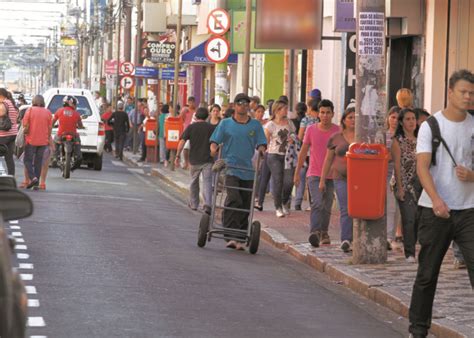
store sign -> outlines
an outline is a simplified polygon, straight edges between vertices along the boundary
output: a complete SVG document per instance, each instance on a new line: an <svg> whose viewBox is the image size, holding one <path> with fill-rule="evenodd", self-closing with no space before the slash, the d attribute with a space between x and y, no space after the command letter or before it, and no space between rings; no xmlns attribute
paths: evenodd
<svg viewBox="0 0 474 338"><path fill-rule="evenodd" d="M105 74L112 75L116 75L117 73L117 61L115 60L105 60Z"/></svg>
<svg viewBox="0 0 474 338"><path fill-rule="evenodd" d="M334 32L356 32L356 20L354 14L354 0L335 0L335 5Z"/></svg>
<svg viewBox="0 0 474 338"><path fill-rule="evenodd" d="M174 80L174 72L175 72L174 68L164 68L160 69L159 79L164 80ZM180 71L179 74L180 81L182 77L183 78L185 79L187 74L186 71Z"/></svg>
<svg viewBox="0 0 474 338"><path fill-rule="evenodd" d="M322 28L323 16L323 0L300 0L296 1L280 0L257 0L256 25L255 48L261 48L278 49L282 48L287 49L321 49Z"/></svg>
<svg viewBox="0 0 474 338"><path fill-rule="evenodd" d="M135 77L152 78L157 78L159 73L158 70L158 68L150 67L146 67L139 66L135 67Z"/></svg>
<svg viewBox="0 0 474 338"><path fill-rule="evenodd" d="M173 42L169 42L165 40L159 41L148 41L146 45L145 52L145 58L155 63L163 63L168 64L174 63L175 58L175 54L176 44Z"/></svg>

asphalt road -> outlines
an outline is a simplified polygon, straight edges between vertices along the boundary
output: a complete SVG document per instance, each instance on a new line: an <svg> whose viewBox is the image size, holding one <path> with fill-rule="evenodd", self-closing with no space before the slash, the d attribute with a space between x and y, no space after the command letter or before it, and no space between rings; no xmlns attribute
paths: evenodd
<svg viewBox="0 0 474 338"><path fill-rule="evenodd" d="M46 192L28 192L35 202L35 214L30 218L19 222L18 227L27 249L21 252L29 256L18 261L23 264L34 264L22 272L32 276L24 283L35 288L29 298L39 300L39 307L31 307L29 335L55 337L301 337L407 337L406 320L352 293L283 253L262 243L257 255L226 249L224 241L215 239L203 249L196 247L198 214L184 206L183 197L156 179L137 169L128 167L107 157L102 172L84 169L73 171L71 180L62 180L57 169L51 169ZM22 168L18 166L20 182Z"/></svg>

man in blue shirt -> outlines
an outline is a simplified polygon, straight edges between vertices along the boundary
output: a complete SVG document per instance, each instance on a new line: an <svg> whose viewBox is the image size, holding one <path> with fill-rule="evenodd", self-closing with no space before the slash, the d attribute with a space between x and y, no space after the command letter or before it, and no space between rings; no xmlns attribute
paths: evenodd
<svg viewBox="0 0 474 338"><path fill-rule="evenodd" d="M256 149L262 153L265 151L267 142L263 129L260 123L249 116L249 107L250 99L246 94L240 93L234 99L235 114L230 118L222 120L214 132L211 137L211 156L217 155L218 145L222 145L222 158L228 165L246 168L250 170L232 169L227 169L225 180L225 185L228 186L246 188L253 188L254 178L254 173L252 165L252 159ZM227 197L225 201L225 206L227 207L250 210L252 192L234 189L227 189ZM228 210L224 210L223 219L223 223L224 227L234 229L247 230L249 213L240 211ZM228 242L227 247L244 250L244 246L234 240Z"/></svg>

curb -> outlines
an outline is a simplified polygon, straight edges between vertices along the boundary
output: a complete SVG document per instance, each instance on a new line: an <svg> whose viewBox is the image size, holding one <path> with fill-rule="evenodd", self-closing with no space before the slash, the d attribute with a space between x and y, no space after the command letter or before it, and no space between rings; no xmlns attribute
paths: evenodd
<svg viewBox="0 0 474 338"><path fill-rule="evenodd" d="M333 281L348 288L354 292L390 310L403 317L408 318L409 309L409 305L403 301L404 296L397 291L385 286L380 282L365 276L345 266L337 264L332 264L317 256L305 246L301 244L294 244L280 233L276 230L269 227L262 223L261 238L271 245L289 254L299 261L308 265L317 271L325 274ZM449 338L468 338L471 333L459 331L455 329L450 328L451 321L445 318L440 318L432 321L430 332L438 337ZM156 168L151 168L151 175L161 179L171 186L183 193L188 193L188 187L182 185L165 175ZM136 166L137 165L132 159L126 160Z"/></svg>

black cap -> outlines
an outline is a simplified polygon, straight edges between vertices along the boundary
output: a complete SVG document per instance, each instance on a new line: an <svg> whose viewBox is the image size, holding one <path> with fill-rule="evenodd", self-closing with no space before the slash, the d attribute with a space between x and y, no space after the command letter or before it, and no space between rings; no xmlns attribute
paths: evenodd
<svg viewBox="0 0 474 338"><path fill-rule="evenodd" d="M248 102L246 103L250 103L251 100L250 100L249 96L244 93L240 93L236 95L234 99L234 103L236 103L240 101L244 101L244 100Z"/></svg>

